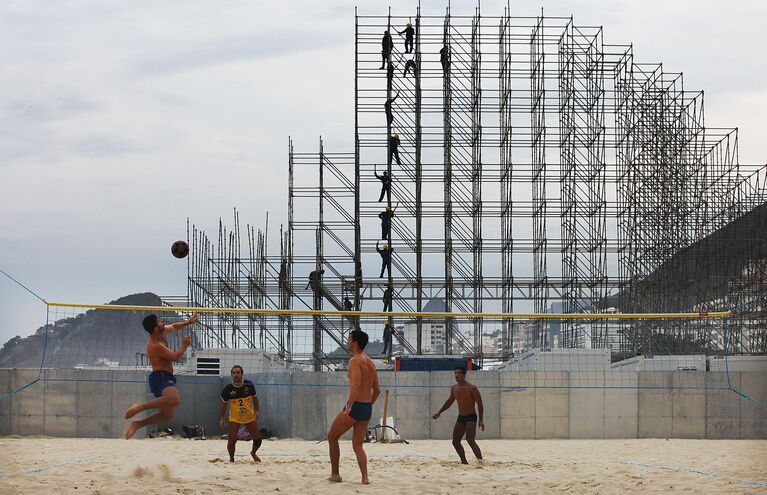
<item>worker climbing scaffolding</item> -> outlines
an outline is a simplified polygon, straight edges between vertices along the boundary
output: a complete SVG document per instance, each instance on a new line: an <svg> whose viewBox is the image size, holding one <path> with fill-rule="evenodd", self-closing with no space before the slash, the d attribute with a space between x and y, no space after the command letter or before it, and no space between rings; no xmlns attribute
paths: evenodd
<svg viewBox="0 0 767 495"><path fill-rule="evenodd" d="M389 171L384 171L382 175L377 174L377 170L374 170L374 174L377 179L382 183L380 196L379 197L378 202L382 202L385 195L387 198L387 202L391 203L391 187L392 179L388 172Z"/></svg>
<svg viewBox="0 0 767 495"><path fill-rule="evenodd" d="M392 105L399 95L399 91L397 91L396 95L387 99L384 104L384 106L387 122L387 126L391 126L393 122L394 118L392 111Z"/></svg>
<svg viewBox="0 0 767 495"><path fill-rule="evenodd" d="M415 30L410 22L408 22L405 29L397 33L401 35L405 34L405 41L404 45L405 49L405 53L412 53L414 44L414 40Z"/></svg>
<svg viewBox="0 0 767 495"><path fill-rule="evenodd" d="M395 159L397 164L401 165L398 148L400 144L400 137L398 133L390 135L389 142L387 164L391 165L393 157Z"/></svg>
<svg viewBox="0 0 767 495"><path fill-rule="evenodd" d="M379 254L381 256L382 262L381 272L380 273L379 278L383 278L384 274L384 270L388 272L388 276L391 277L391 259L394 249L387 244L383 244L383 248L379 248L379 240L376 243L376 250Z"/></svg>
<svg viewBox="0 0 767 495"><path fill-rule="evenodd" d="M396 206L394 209L387 206L378 216L381 220L381 240L385 240L390 239L391 229L391 223L392 219L395 215Z"/></svg>
<svg viewBox="0 0 767 495"><path fill-rule="evenodd" d="M380 69L384 69L387 62L390 62L391 53L394 47L393 40L388 30L385 30L382 39L382 52L381 50L382 57L382 61Z"/></svg>

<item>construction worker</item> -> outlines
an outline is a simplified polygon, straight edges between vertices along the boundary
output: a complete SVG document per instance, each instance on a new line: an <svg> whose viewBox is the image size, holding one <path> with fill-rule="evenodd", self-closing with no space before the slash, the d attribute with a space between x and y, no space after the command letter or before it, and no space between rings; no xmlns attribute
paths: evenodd
<svg viewBox="0 0 767 495"><path fill-rule="evenodd" d="M450 64L450 48L446 43L439 51L440 55L440 61L442 66L443 74L443 78L447 74Z"/></svg>
<svg viewBox="0 0 767 495"><path fill-rule="evenodd" d="M387 206L378 216L381 220L381 240L386 240L389 238L391 229L391 220L395 214L394 215L394 210Z"/></svg>
<svg viewBox="0 0 767 495"><path fill-rule="evenodd" d="M416 69L417 71L415 60L411 59L410 59L406 61L405 66L403 73L403 77L407 76L411 68L413 69L413 73L415 77L416 73Z"/></svg>
<svg viewBox="0 0 767 495"><path fill-rule="evenodd" d="M286 258L282 258L280 265L280 269L278 279L280 286L284 286L287 282L287 273L288 261Z"/></svg>
<svg viewBox="0 0 767 495"><path fill-rule="evenodd" d="M387 29L384 33L382 40L382 52L381 50L382 58L382 63L380 69L384 69L387 61L389 61L391 53L394 47L393 39Z"/></svg>
<svg viewBox="0 0 767 495"><path fill-rule="evenodd" d="M414 44L414 37L415 31L410 22L408 22L405 29L397 34L401 34L399 35L405 34L405 53L412 53Z"/></svg>
<svg viewBox="0 0 767 495"><path fill-rule="evenodd" d="M387 163L390 165L392 164L392 158L395 157L397 165L401 165L401 164L398 152L398 147L400 143L400 138L398 133L396 133L391 135L389 139L389 143Z"/></svg>
<svg viewBox="0 0 767 495"><path fill-rule="evenodd" d="M384 348L382 352L383 356L387 354L387 349L389 354L393 351L392 340L394 332L391 323L387 321L385 324L383 334Z"/></svg>
<svg viewBox="0 0 767 495"><path fill-rule="evenodd" d="M394 310L392 305L393 299L393 288L387 287L383 294L383 304L384 302L383 310L381 310L385 312Z"/></svg>
<svg viewBox="0 0 767 495"><path fill-rule="evenodd" d="M386 115L387 122L387 126L391 126L394 119L392 111L392 103L395 101L399 94L399 91L395 96L387 99L384 104L384 107Z"/></svg>
<svg viewBox="0 0 767 495"><path fill-rule="evenodd" d="M316 290L316 284L322 280L322 276L325 272L325 270L321 270L318 272L317 270L313 270L308 277L309 281L306 287L306 289L312 288L312 290Z"/></svg>
<svg viewBox="0 0 767 495"><path fill-rule="evenodd" d="M377 168L373 170L377 179L381 181L382 185L381 192L379 197L378 202L382 201L385 194L387 197L387 202L391 202L391 177L388 173L388 171L384 171L382 176L377 174Z"/></svg>
<svg viewBox="0 0 767 495"><path fill-rule="evenodd" d="M389 62L387 65L387 91L389 92L391 91L394 74L395 70L395 66L393 63Z"/></svg>
<svg viewBox="0 0 767 495"><path fill-rule="evenodd" d="M376 250L379 254L381 256L382 262L381 272L378 278L383 278L384 271L388 271L388 276L391 277L391 260L393 251L393 248L390 248L388 244L384 244L383 249L379 248L379 240L376 243Z"/></svg>

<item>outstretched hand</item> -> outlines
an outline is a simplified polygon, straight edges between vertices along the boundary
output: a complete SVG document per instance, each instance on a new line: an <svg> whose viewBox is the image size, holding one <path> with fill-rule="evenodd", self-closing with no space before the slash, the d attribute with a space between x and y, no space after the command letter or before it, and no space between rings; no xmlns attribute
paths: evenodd
<svg viewBox="0 0 767 495"><path fill-rule="evenodd" d="M438 412L432 415L432 419L436 420L440 417L441 413Z"/></svg>
<svg viewBox="0 0 767 495"><path fill-rule="evenodd" d="M198 315L199 314L195 313L187 320L187 323L191 325L192 324L196 323L198 320Z"/></svg>

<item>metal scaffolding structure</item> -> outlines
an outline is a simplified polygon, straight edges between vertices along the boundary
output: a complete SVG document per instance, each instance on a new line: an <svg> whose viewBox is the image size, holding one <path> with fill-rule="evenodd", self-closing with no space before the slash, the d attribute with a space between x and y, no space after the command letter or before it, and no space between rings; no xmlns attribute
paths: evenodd
<svg viewBox="0 0 767 495"><path fill-rule="evenodd" d="M631 46L605 44L601 27L577 26L570 17L483 16L477 6L472 15L422 15L420 6L406 16L355 16L355 147L350 153L328 153L321 139L317 152L297 152L289 142L288 228L280 233L280 256L268 255L266 232L247 227L248 252L241 256L239 218L230 232L221 224L215 249L203 232L191 227L188 304L251 308L343 309L346 297L356 311L390 291L394 299L389 311L421 311L431 301L446 312L518 311L539 313L670 312L740 309L725 331L696 321L626 321L613 325L601 319L563 321L555 328L548 319L533 321L535 347L612 347L615 357L651 353L767 353L767 167L739 164L737 130L705 126L703 91L686 91L682 74L665 72L662 65L636 63ZM341 358L331 352L344 344L349 329L367 322L345 317L207 315L204 345L272 348L287 360L312 364L317 371ZM510 359L517 321L473 321L468 325L445 321L445 347L437 350L421 337L425 322L416 317L416 340L396 335L402 353L462 353L477 359ZM483 333L497 329L501 336L496 352L483 353ZM409 22L414 28L413 50L406 50L399 33ZM294 339L299 332L312 335L310 347ZM394 36L390 51L383 31ZM382 172L392 181L387 192ZM392 262L386 271L385 250Z"/></svg>

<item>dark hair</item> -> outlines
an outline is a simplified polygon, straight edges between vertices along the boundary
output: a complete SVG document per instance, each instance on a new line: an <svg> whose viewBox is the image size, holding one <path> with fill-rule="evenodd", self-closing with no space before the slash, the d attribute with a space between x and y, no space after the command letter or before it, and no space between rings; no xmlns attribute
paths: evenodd
<svg viewBox="0 0 767 495"><path fill-rule="evenodd" d="M351 340L355 342L362 351L367 345L369 339L368 334L363 331L359 329L351 331L350 336Z"/></svg>
<svg viewBox="0 0 767 495"><path fill-rule="evenodd" d="M156 314L150 314L143 319L142 324L144 329L150 334L152 334L155 327L157 326L158 318Z"/></svg>
<svg viewBox="0 0 767 495"><path fill-rule="evenodd" d="M236 368L239 368L242 373L244 374L244 372L243 368L239 365L235 365L231 368L230 373Z"/></svg>
<svg viewBox="0 0 767 495"><path fill-rule="evenodd" d="M465 367L461 366L458 366L454 368L454 372L456 370L460 370L461 372L464 376L467 374L467 370Z"/></svg>

